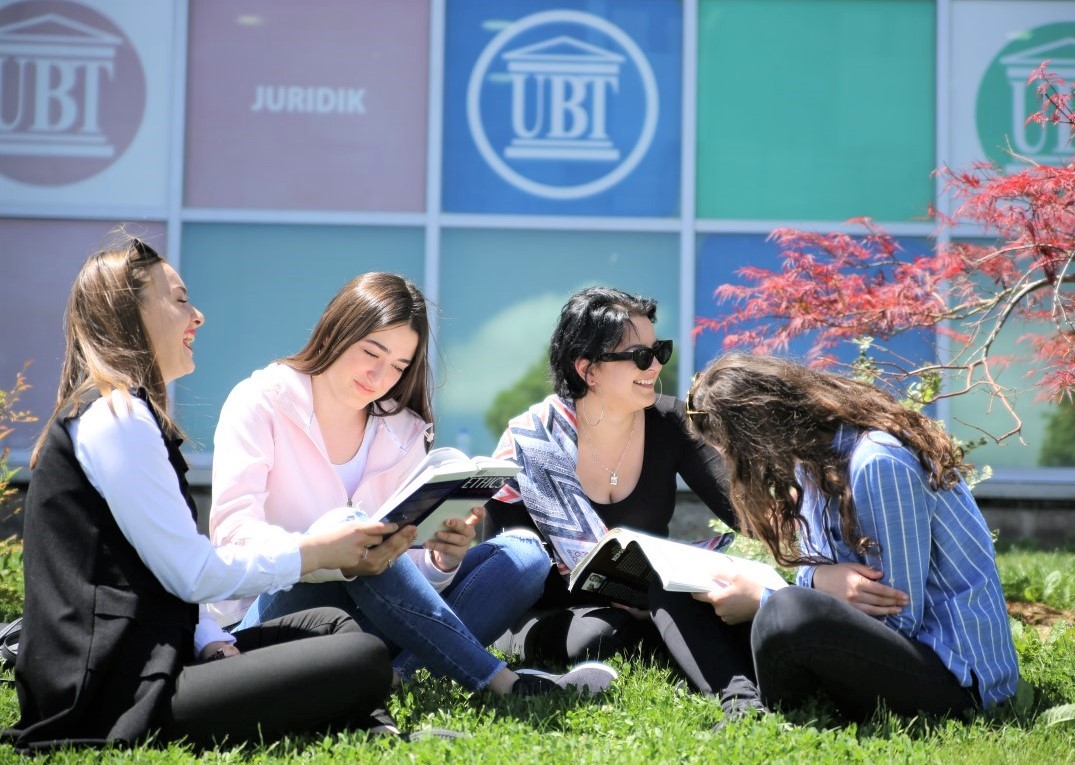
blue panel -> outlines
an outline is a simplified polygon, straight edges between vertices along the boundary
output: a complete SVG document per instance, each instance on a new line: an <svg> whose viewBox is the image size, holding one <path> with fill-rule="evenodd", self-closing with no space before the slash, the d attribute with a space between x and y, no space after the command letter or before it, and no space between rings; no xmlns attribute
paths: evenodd
<svg viewBox="0 0 1075 765"><path fill-rule="evenodd" d="M713 235L699 238L696 279L695 304L696 316L713 317L730 313L734 306L717 303L713 292L722 284L749 284L737 271L746 265L777 271L781 264L778 245L759 235ZM887 356L879 350L873 354L879 361L885 358L907 359L912 365L934 361L936 356L934 334L930 331L915 330L899 334L886 340L876 339L892 356ZM700 370L713 358L722 352L723 334L705 331L696 338L695 371ZM899 243L907 258L929 253L929 241L917 239L900 239ZM791 342L787 355L805 360L813 341L812 337L808 336ZM858 354L858 347L849 342L832 349L831 353L839 362L850 363Z"/></svg>
<svg viewBox="0 0 1075 765"><path fill-rule="evenodd" d="M554 7L542 0L474 0L448 4L444 112L443 206L446 211L521 214L674 216L679 212L682 10L677 0L640 0L631 4L606 0L567 0Z"/></svg>
<svg viewBox="0 0 1075 765"><path fill-rule="evenodd" d="M195 347L196 372L176 382L177 415L195 450L210 450L219 410L232 387L256 369L303 347L324 308L342 285L360 273L379 270L403 274L421 286L424 252L424 232L413 229L193 224L184 227L183 252L180 269L193 303L206 315L206 325L199 332Z"/></svg>

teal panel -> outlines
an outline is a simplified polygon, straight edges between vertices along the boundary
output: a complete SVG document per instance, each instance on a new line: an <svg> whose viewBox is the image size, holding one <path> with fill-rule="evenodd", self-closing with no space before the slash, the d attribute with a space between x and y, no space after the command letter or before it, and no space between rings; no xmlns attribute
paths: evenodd
<svg viewBox="0 0 1075 765"><path fill-rule="evenodd" d="M458 231L446 231L442 243L440 348L445 358L443 387L438 389L436 400L438 445L462 444L475 453L489 454L496 442L484 423L485 415L496 395L516 382L545 355L550 334L569 293L586 286L603 285L658 299L657 336L678 339L678 236L666 234L527 231ZM675 357L662 374L669 391L675 390L668 377L675 369Z"/></svg>
<svg viewBox="0 0 1075 765"><path fill-rule="evenodd" d="M935 8L932 0L701 0L699 16L697 189L699 217L729 219L808 219L841 220L862 215L890 221L914 220L926 214L933 197L932 171L935 164Z"/></svg>
<svg viewBox="0 0 1075 765"><path fill-rule="evenodd" d="M424 233L421 229L251 225L191 224L184 227L180 268L192 301L206 316L206 324L199 332L195 347L196 372L176 382L177 417L191 440L192 450L210 450L219 410L232 387L251 372L280 357L298 350L305 342L325 306L342 285L359 273L378 270L401 273L421 285L424 256Z"/></svg>
<svg viewBox="0 0 1075 765"><path fill-rule="evenodd" d="M999 400L992 398L987 390L980 388L949 398L948 426L953 434L968 441L977 441L984 436L987 443L973 448L967 457L979 468L987 465L993 468L1027 468L1045 466L1075 467L1075 459L1055 461L1043 460L1043 449L1050 441L1052 454L1075 456L1075 436L1049 439L1049 423L1058 417L1071 423L1073 409L1048 402L1037 387L1045 371L1028 341L1030 337L1050 335L1056 333L1056 325L1046 321L1031 322L1013 314L991 345L992 369L996 382L1009 390L1009 399L1022 425L1021 436L1014 436L997 445L995 439L1009 432L1016 424L1015 419ZM969 334L974 331L969 322L959 329ZM953 340L951 349L954 354L959 351L959 344ZM1056 428L1058 432L1073 433L1070 427ZM975 380L980 383L983 375L977 374Z"/></svg>

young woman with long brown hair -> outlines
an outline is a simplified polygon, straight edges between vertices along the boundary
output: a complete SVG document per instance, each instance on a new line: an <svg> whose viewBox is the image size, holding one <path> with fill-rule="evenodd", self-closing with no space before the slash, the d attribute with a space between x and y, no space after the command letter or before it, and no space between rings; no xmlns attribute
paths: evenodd
<svg viewBox="0 0 1075 765"><path fill-rule="evenodd" d="M431 441L429 331L425 298L415 285L395 273L364 273L343 286L325 309L303 350L256 372L234 388L222 410L215 437L210 535L220 544L264 543L302 533L329 513L376 512L424 457ZM376 547L356 566L312 576L290 589L218 606L224 623L239 622L239 629L308 607L330 605L345 609L365 628L389 642L396 671L403 678L424 666L437 676L455 679L469 689L522 694L554 692L568 686L602 692L615 674L603 665L585 666L553 679L517 674L485 648L539 595L550 563L533 533L507 533L471 548L481 508L466 518L453 518L425 547L407 551L416 530L408 526Z"/></svg>
<svg viewBox="0 0 1075 765"><path fill-rule="evenodd" d="M196 604L287 587L315 569L356 565L367 549L395 529L342 524L322 534L276 541L273 545L216 548L197 530L178 428L168 415L167 384L194 370L193 341L205 318L190 302L180 276L145 242L127 237L86 260L72 289L66 313L66 346L55 411L33 453L24 529L25 610L15 676L22 719L3 735L21 748L137 741L156 731L163 740L239 742L364 723L390 690L391 670L385 644L360 630L344 612L330 609L308 611L229 636Z"/></svg>
<svg viewBox="0 0 1075 765"><path fill-rule="evenodd" d="M970 469L960 450L938 424L874 386L778 358L735 353L714 360L697 376L686 405L693 430L723 454L728 465L732 503L741 528L764 542L780 565L799 566L798 585L772 593L744 578L729 577L727 588L700 596L729 624L753 621L750 643L761 697L766 704L793 705L817 691L824 691L849 716L866 717L882 702L898 714L953 714L997 705L1015 695L1018 668L989 531L964 479ZM834 581L853 582L867 576L867 593L854 604L817 589Z"/></svg>

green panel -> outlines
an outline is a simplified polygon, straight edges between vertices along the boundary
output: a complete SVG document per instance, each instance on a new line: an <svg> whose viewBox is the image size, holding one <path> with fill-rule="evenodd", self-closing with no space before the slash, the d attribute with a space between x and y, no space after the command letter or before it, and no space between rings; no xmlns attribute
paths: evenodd
<svg viewBox="0 0 1075 765"><path fill-rule="evenodd" d="M360 273L378 270L401 273L421 285L424 254L424 231L417 229L255 225L190 224L184 227L180 268L193 303L207 316L195 344L196 372L176 382L176 412L194 450L210 450L219 410L232 387L256 369L303 346L325 306L342 285Z"/></svg>
<svg viewBox="0 0 1075 765"><path fill-rule="evenodd" d="M701 0L699 15L697 207L699 217L730 219L808 219L841 220L862 215L889 221L913 220L925 215L933 197L935 114L935 8L932 0Z"/></svg>
<svg viewBox="0 0 1075 765"><path fill-rule="evenodd" d="M484 419L498 393L511 388L545 357L548 341L564 303L571 292L590 285L610 286L658 300L657 337L681 340L677 335L679 316L678 236L673 234L530 231L456 231L445 231L442 239L440 349L445 360L443 387L438 388L436 399L438 445L461 445L476 454L489 454L496 442ZM675 392L676 355L660 375L668 392Z"/></svg>

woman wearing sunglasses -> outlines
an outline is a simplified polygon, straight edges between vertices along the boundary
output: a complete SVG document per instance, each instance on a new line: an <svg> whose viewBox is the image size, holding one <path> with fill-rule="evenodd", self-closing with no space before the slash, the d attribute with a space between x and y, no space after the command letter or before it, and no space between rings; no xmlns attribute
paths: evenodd
<svg viewBox="0 0 1075 765"><path fill-rule="evenodd" d="M517 479L486 504L487 515L497 530L520 526L535 528L548 545L556 563L537 605L496 644L504 652L561 661L606 657L625 650L661 651L662 643L683 668L710 661L722 652L713 645L700 658L684 653L686 643L678 635L693 633L697 621L713 622L714 630L728 629L709 608L682 593L651 592L648 611L612 606L587 594L568 594L564 576L609 527L624 526L667 538L675 506L678 473L715 515L729 524L734 519L723 486L725 472L720 454L689 435L682 402L660 393L660 372L672 355L672 341L656 339L656 302L609 288L593 287L574 293L563 308L550 342L549 358L555 393L511 421L496 451L496 456L517 460L523 467ZM724 693L733 676L750 674L739 651L722 664L726 675L698 688L704 693Z"/></svg>

